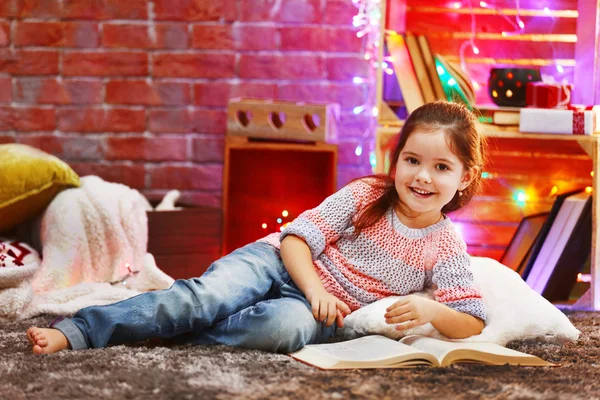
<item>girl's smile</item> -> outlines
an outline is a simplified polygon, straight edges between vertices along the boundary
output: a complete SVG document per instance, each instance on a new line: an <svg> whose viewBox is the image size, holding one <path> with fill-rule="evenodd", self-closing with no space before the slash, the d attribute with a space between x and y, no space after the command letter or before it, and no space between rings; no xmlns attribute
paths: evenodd
<svg viewBox="0 0 600 400"><path fill-rule="evenodd" d="M410 188L417 198L428 198L434 194L434 193L424 189L422 189L415 187L410 187Z"/></svg>

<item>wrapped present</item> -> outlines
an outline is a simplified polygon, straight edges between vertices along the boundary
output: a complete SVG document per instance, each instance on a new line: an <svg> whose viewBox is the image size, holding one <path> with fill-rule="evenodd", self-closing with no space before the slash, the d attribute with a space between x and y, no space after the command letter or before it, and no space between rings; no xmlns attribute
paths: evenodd
<svg viewBox="0 0 600 400"><path fill-rule="evenodd" d="M570 134L589 135L595 133L600 133L600 106L586 107L569 106L569 109L522 108L520 114L520 123L519 128L521 132L545 133L556 134Z"/></svg>
<svg viewBox="0 0 600 400"><path fill-rule="evenodd" d="M527 106L539 108L564 108L570 105L571 93L572 85L541 82L528 82L526 88L526 102Z"/></svg>

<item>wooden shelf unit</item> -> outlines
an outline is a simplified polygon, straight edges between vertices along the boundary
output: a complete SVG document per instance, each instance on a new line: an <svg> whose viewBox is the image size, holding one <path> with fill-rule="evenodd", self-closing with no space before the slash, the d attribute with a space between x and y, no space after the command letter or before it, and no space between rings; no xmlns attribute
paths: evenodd
<svg viewBox="0 0 600 400"><path fill-rule="evenodd" d="M600 196L595 195L600 186L599 158L600 154L600 134L592 135L566 135L535 133L520 133L517 127L504 127L493 125L483 124L483 134L489 138L497 138L536 141L552 141L556 143L565 142L576 142L592 161L594 174L592 178L593 196L591 261L591 280L590 289L574 307L584 309L600 310L600 236L598 230L598 218L600 218ZM379 125L376 134L376 162L375 173L386 173L387 157L386 150L390 150L393 146L401 125Z"/></svg>

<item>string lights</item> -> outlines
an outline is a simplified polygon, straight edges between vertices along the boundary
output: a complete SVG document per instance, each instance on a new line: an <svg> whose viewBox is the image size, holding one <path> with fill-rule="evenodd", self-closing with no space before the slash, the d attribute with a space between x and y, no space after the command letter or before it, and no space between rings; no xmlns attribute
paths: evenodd
<svg viewBox="0 0 600 400"><path fill-rule="evenodd" d="M283 231L291 222L290 221L286 222L285 223L281 217L279 217L276 220L275 228L276 227L278 226L279 231ZM263 222L260 227L264 230L269 229L273 230L273 226L269 226L268 222ZM285 218L289 217L289 213L286 209L281 212L282 217ZM290 219L293 220L292 216Z"/></svg>
<svg viewBox="0 0 600 400"><path fill-rule="evenodd" d="M378 112L376 94L376 90L377 70L379 66L378 58L381 35L380 25L381 23L381 0L352 0L353 5L357 7L358 12L353 18L353 26L359 29L355 36L363 40L363 57L369 65L367 77L353 77L353 83L365 87L366 91L365 102L353 108L353 114L358 115L369 112L368 125L359 143L355 149L355 156L360 157L363 153L364 147L368 146L370 164L373 169L376 163L376 158L372 146L374 141L371 139L376 128ZM391 69L387 66L387 62L383 60L382 65L383 69Z"/></svg>

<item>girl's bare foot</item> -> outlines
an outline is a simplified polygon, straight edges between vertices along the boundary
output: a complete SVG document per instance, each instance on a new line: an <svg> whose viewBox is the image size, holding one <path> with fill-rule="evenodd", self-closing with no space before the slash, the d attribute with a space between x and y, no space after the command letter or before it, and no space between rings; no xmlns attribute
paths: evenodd
<svg viewBox="0 0 600 400"><path fill-rule="evenodd" d="M68 341L62 332L56 329L48 328L31 327L27 331L27 337L32 346L33 353L38 354L50 354L68 348Z"/></svg>

